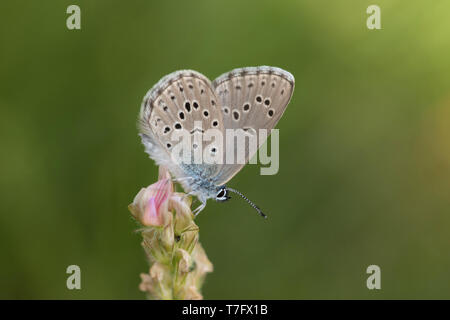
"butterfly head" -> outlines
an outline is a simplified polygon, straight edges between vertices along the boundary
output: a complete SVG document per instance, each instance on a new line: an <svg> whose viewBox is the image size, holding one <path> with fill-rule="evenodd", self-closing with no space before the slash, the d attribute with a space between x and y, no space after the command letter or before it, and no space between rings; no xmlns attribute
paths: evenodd
<svg viewBox="0 0 450 320"><path fill-rule="evenodd" d="M227 200L231 198L232 197L228 196L228 191L226 187L227 186L222 186L218 188L217 191L215 198L216 201L221 202L227 201Z"/></svg>

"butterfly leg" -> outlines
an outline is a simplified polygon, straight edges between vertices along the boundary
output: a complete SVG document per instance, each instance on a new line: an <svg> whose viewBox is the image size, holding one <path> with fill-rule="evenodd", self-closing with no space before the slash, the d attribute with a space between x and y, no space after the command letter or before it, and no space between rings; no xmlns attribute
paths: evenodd
<svg viewBox="0 0 450 320"><path fill-rule="evenodd" d="M196 216L204 209L206 205L206 201L203 201L202 204L197 207L193 212L194 216Z"/></svg>
<svg viewBox="0 0 450 320"><path fill-rule="evenodd" d="M195 178L191 177L184 177L180 178L174 178L170 179L174 182L178 182L177 183L184 181L192 180Z"/></svg>
<svg viewBox="0 0 450 320"><path fill-rule="evenodd" d="M192 192L190 192L188 193L183 195L182 200L183 201L189 196L194 196L196 195ZM193 200L196 201L196 199Z"/></svg>

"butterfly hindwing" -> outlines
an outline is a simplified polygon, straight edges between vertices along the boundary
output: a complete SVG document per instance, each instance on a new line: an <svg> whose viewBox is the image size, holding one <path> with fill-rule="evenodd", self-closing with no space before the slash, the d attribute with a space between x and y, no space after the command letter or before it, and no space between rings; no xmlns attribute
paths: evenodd
<svg viewBox="0 0 450 320"><path fill-rule="evenodd" d="M141 109L139 121L141 136L147 152L157 163L167 166L176 178L181 178L201 174L213 176L217 174L218 166L214 165L193 164L189 165L176 163L171 156L172 149L180 140L174 138L173 131L184 130L191 136L191 145L194 152L213 149L212 141L202 141L201 134L210 129L216 129L222 132L224 127L221 110L214 91L209 80L200 73L190 70L183 70L169 74L159 81L145 96ZM192 188L186 180L183 185L189 192Z"/></svg>

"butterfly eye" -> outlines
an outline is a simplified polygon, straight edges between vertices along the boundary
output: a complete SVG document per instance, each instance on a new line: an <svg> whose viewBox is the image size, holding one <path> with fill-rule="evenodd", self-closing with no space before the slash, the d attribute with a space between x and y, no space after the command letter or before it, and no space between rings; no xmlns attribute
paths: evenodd
<svg viewBox="0 0 450 320"><path fill-rule="evenodd" d="M223 187L223 189L219 189L221 190L217 193L216 198L218 199L222 199L226 197L226 191Z"/></svg>

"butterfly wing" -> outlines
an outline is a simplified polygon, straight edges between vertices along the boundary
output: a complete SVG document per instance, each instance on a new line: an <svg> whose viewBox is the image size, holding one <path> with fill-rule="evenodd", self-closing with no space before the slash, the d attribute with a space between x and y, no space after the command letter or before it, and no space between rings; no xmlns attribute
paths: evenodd
<svg viewBox="0 0 450 320"><path fill-rule="evenodd" d="M146 151L157 164L166 166L175 177L179 179L183 186L188 192L192 190L192 184L181 178L196 176L213 176L218 174L219 166L215 164L206 165L202 164L185 164L175 162L171 154L172 150L179 140L174 140L173 132L177 130L185 130L191 134L193 148L200 150L211 148L212 141L204 141L195 139L195 135L212 128L223 131L224 126L222 117L215 93L208 78L195 71L189 70L183 70L171 73L160 80L144 97L139 117L139 128L142 140ZM194 145L196 140L200 145Z"/></svg>
<svg viewBox="0 0 450 320"><path fill-rule="evenodd" d="M280 68L265 66L235 69L218 77L212 82L221 107L225 129L243 129L246 135L253 135L257 140L257 149L263 144L264 140L260 140L258 136L259 129L267 129L269 135L271 129L273 129L283 114L292 96L294 88L294 77L288 72ZM218 185L223 184L230 180L248 161L254 154L257 150L251 150L247 144L244 157L246 163L236 164L224 164L215 178ZM235 155L236 153L236 142L235 145Z"/></svg>

